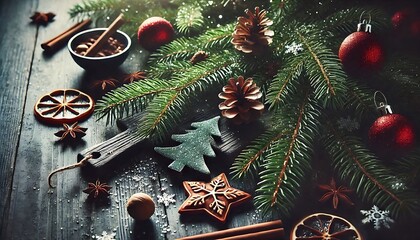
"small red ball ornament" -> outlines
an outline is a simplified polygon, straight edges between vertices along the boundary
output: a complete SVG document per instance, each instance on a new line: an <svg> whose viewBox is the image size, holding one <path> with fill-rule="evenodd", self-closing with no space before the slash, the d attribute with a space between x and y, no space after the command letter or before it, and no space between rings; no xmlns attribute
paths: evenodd
<svg viewBox="0 0 420 240"><path fill-rule="evenodd" d="M364 21L358 24L358 31L355 32L346 37L340 46L338 56L342 63L345 70L349 73L354 74L366 71L372 71L377 70L381 67L384 60L384 50L381 44L377 39L374 34L371 33L371 25Z"/></svg>
<svg viewBox="0 0 420 240"><path fill-rule="evenodd" d="M411 9L401 9L403 10L398 10L398 11L394 13L391 19L391 24L392 22L393 27L398 33L402 33L408 29L410 24L412 21L414 15L414 11Z"/></svg>
<svg viewBox="0 0 420 240"><path fill-rule="evenodd" d="M406 8L395 12L391 19L391 22L393 26L394 30L398 37L402 38L404 40L418 40L420 36L420 18L418 13L415 9L411 8Z"/></svg>
<svg viewBox="0 0 420 240"><path fill-rule="evenodd" d="M152 17L145 20L139 27L137 34L138 38L138 42L147 50L152 51L167 43L171 42L174 36L174 29L170 22L160 17Z"/></svg>
<svg viewBox="0 0 420 240"><path fill-rule="evenodd" d="M415 139L415 135L413 127L406 117L402 115L392 113L390 106L383 103L381 103L378 108L384 115L378 118L369 129L369 139L374 146L379 148L383 150L406 150L413 146Z"/></svg>

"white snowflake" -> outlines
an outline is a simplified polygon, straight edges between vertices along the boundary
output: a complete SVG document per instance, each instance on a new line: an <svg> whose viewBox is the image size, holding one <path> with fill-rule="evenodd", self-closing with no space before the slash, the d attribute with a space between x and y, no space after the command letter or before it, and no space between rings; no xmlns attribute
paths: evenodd
<svg viewBox="0 0 420 240"><path fill-rule="evenodd" d="M104 232L103 230L102 235L98 235L92 236L93 239L102 240L116 240L115 238L116 234L115 232L108 234L105 230Z"/></svg>
<svg viewBox="0 0 420 240"><path fill-rule="evenodd" d="M346 118L341 117L341 118L337 120L338 128L340 129L344 129L348 131L349 132L353 132L351 131L358 130L360 126L360 124L355 120L357 119L353 119L349 116Z"/></svg>
<svg viewBox="0 0 420 240"><path fill-rule="evenodd" d="M298 44L295 42L293 42L289 45L285 45L286 49L285 53L291 53L295 55L296 56L299 52L303 50L302 45L303 44Z"/></svg>
<svg viewBox="0 0 420 240"><path fill-rule="evenodd" d="M170 194L170 195L166 193L163 193L163 195L156 196L158 197L158 201L156 202L164 204L167 208L171 203L175 203L176 202L175 198L174 200L175 194Z"/></svg>
<svg viewBox="0 0 420 240"><path fill-rule="evenodd" d="M389 211L385 211L379 210L379 208L375 205L369 210L361 210L360 212L367 217L362 220L363 225L364 224L371 222L375 223L374 224L374 228L375 230L379 230L382 224L385 228L390 228L390 224L395 222L394 221L394 220L389 217Z"/></svg>

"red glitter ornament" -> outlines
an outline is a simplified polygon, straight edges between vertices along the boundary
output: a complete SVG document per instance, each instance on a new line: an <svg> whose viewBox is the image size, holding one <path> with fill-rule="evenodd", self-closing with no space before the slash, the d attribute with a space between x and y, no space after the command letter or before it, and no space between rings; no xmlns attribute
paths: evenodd
<svg viewBox="0 0 420 240"><path fill-rule="evenodd" d="M403 9L396 12L395 12L391 19L391 24L392 22L393 27L396 31L401 33L402 32L409 28L409 26L412 21L414 15L414 11L410 9Z"/></svg>
<svg viewBox="0 0 420 240"><path fill-rule="evenodd" d="M395 33L399 35L396 36L403 39L401 40L418 40L420 36L420 18L418 13L419 12L412 8L404 8L406 9L399 10L395 12L391 19L391 22L393 26Z"/></svg>
<svg viewBox="0 0 420 240"><path fill-rule="evenodd" d="M138 41L146 50L152 51L159 47L172 41L174 34L174 29L170 22L160 17L152 17L147 19L140 25L137 33L138 37Z"/></svg>
<svg viewBox="0 0 420 240"><path fill-rule="evenodd" d="M374 34L371 33L371 25L367 23L364 19L358 26L358 31L351 34L345 38L340 47L338 55L344 67L347 72L353 74L362 72L367 71L372 71L377 70L381 67L384 60L384 50L381 44L377 39Z"/></svg>
<svg viewBox="0 0 420 240"><path fill-rule="evenodd" d="M413 146L415 140L415 136L414 129L412 125L407 118L402 115L392 113L390 106L382 102L378 107L384 115L378 118L369 129L369 139L373 145L384 150L406 150Z"/></svg>

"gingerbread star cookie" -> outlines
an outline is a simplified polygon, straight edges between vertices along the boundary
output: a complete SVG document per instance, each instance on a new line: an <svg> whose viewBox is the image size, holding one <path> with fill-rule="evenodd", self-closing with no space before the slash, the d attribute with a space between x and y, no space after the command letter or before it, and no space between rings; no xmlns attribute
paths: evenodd
<svg viewBox="0 0 420 240"><path fill-rule="evenodd" d="M243 191L231 187L224 173L223 173L212 179L209 183L196 181L184 181L183 185L189 196L181 206L179 209L179 213L192 212L205 212L211 216L222 222L225 222L231 206L235 206L245 202L251 198L251 195Z"/></svg>

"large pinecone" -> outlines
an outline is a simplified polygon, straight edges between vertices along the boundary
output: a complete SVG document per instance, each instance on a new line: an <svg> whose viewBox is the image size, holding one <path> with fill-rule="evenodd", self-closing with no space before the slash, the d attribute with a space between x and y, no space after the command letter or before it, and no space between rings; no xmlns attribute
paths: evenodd
<svg viewBox="0 0 420 240"><path fill-rule="evenodd" d="M234 123L239 124L243 123L247 123L260 116L264 109L264 105L258 100L261 98L262 94L259 87L258 88L251 78L244 80L244 76L240 76L236 79L234 78L230 78L227 85L222 88L223 92L219 93L219 98L226 100L219 104L219 108L223 116L227 118L232 119Z"/></svg>
<svg viewBox="0 0 420 240"><path fill-rule="evenodd" d="M273 31L267 28L274 23L266 17L266 11L262 10L260 11L259 7L255 7L255 14L248 9L245 11L248 17L238 17L238 23L232 36L234 36L230 43L234 44L235 48L245 53L251 53L258 54L272 42Z"/></svg>

